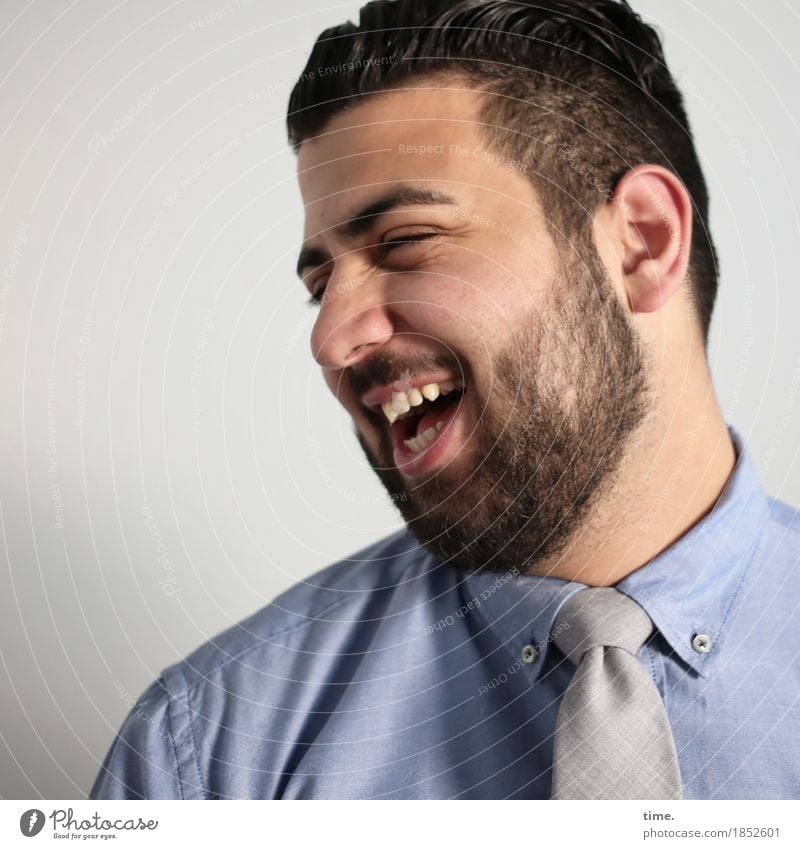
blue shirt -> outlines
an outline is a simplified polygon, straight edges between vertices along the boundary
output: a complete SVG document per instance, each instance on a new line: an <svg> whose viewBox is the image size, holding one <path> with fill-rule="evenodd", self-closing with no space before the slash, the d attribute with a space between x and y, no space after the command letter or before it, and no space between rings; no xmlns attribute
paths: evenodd
<svg viewBox="0 0 800 849"><path fill-rule="evenodd" d="M321 571L277 597L271 604L164 671L132 709L108 755L91 792L91 798L284 799L333 798L549 798L554 726L559 701L575 669L548 637L559 606L584 584L512 572L461 576L438 561L405 529ZM685 799L800 798L800 513L766 495L739 435L731 431L739 455L736 468L715 508L674 545L616 585L646 609L657 629L638 655L664 699L679 755Z"/></svg>

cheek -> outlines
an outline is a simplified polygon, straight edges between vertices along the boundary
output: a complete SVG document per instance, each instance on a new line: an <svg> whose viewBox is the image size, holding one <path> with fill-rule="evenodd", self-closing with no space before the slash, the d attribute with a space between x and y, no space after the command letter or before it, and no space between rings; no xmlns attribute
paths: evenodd
<svg viewBox="0 0 800 849"><path fill-rule="evenodd" d="M456 330L459 335L469 328L479 326L486 318L498 314L498 294L502 297L506 288L498 278L498 271L471 255L462 257L461 261L438 264L436 268L424 273L409 274L405 280L397 279L390 291L395 304L394 309L402 314L406 321L416 332L448 335ZM467 259L477 259L478 262L467 263Z"/></svg>
<svg viewBox="0 0 800 849"><path fill-rule="evenodd" d="M456 354L465 348L472 349L497 336L505 336L518 318L522 299L516 297L507 279L500 278L497 269L473 268L461 278L439 276L431 281L424 293L417 290L416 300L403 305L405 324L421 337L421 344L427 338L453 347Z"/></svg>

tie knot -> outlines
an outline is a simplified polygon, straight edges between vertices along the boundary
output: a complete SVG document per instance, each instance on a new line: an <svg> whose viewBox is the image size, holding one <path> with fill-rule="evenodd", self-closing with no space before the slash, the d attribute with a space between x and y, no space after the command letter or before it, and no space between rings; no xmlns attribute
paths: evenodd
<svg viewBox="0 0 800 849"><path fill-rule="evenodd" d="M634 600L613 588L600 587L577 591L563 604L557 615L553 630L553 639L560 650L577 665L585 652L594 647L601 646L622 648L635 656L652 631L653 625L648 615Z"/></svg>

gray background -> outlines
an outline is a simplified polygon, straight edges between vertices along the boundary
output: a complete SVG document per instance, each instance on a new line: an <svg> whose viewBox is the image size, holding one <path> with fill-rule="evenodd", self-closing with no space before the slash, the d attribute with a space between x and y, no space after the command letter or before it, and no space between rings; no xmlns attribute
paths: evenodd
<svg viewBox="0 0 800 849"><path fill-rule="evenodd" d="M291 2L31 2L3 0L0 9L0 390L1 396L0 567L0 797L83 797L128 707L159 670L314 571L402 525L362 456L346 415L327 391L308 350L312 314L292 270L302 230L302 210L284 134L284 113L289 91L319 30L357 14L357 3ZM663 32L668 60L682 83L711 191L713 229L721 255L722 281L710 352L717 386L727 415L749 442L771 495L800 503L800 383L798 187L797 62L798 12L782 0L758 3L639 0L633 4Z"/></svg>

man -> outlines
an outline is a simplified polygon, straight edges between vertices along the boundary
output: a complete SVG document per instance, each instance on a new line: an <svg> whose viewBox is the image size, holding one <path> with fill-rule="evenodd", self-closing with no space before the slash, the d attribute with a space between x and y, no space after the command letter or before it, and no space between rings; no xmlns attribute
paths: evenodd
<svg viewBox="0 0 800 849"><path fill-rule="evenodd" d="M789 798L798 796L798 589L793 574L800 550L798 514L764 494L742 438L726 425L713 389L705 351L717 280L706 191L684 110L655 33L623 1L577 0L539 2L380 0L361 9L360 21L323 32L291 97L288 120L307 221L298 271L319 311L310 344L328 384L350 415L363 450L409 527L318 573L161 675L130 714L93 787L94 798Z"/></svg>

